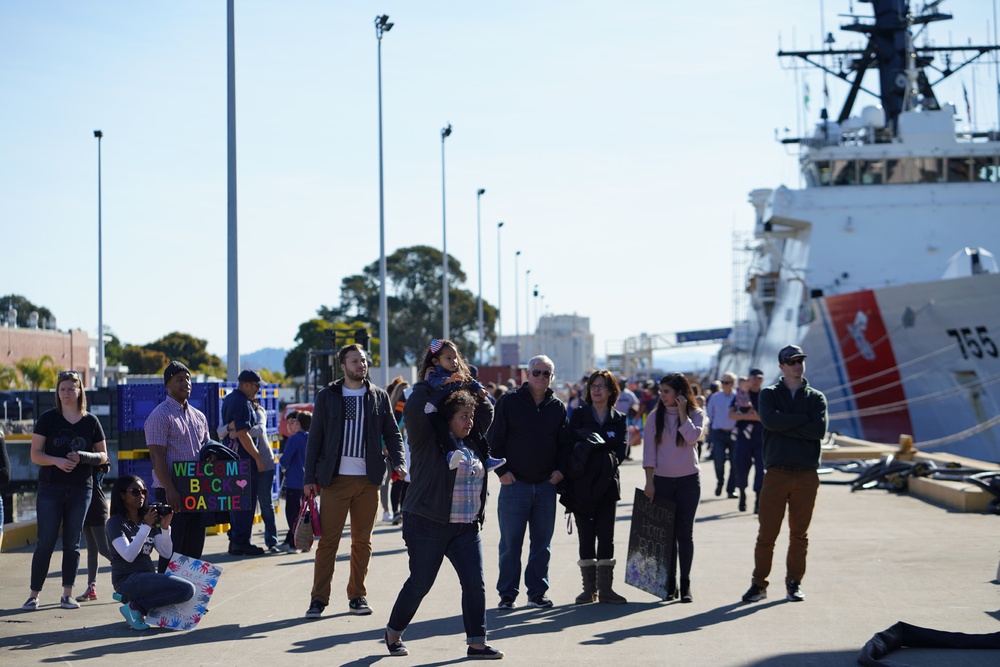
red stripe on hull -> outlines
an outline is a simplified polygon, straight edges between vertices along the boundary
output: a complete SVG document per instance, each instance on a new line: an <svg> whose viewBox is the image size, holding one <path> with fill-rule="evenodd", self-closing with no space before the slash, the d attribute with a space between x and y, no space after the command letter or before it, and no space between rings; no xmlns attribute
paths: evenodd
<svg viewBox="0 0 1000 667"><path fill-rule="evenodd" d="M832 296L825 299L857 410L863 412L891 404L901 404L890 412L859 417L866 439L883 442L896 442L901 433L913 434L913 429L895 356L873 292L865 290L842 295Z"/></svg>

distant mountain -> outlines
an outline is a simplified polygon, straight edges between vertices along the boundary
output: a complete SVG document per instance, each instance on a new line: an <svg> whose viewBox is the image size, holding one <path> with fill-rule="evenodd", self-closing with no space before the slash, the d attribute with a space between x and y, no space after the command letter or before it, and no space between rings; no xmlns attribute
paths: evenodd
<svg viewBox="0 0 1000 667"><path fill-rule="evenodd" d="M241 368L250 368L257 369L266 368L273 371L285 373L284 360L288 352L288 349L272 348L266 348L250 353L241 355ZM222 358L224 364L228 363L227 359L224 355Z"/></svg>

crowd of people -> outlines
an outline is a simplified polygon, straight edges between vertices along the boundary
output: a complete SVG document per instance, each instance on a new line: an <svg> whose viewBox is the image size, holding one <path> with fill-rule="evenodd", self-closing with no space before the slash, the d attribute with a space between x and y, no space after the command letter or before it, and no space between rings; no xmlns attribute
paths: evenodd
<svg viewBox="0 0 1000 667"><path fill-rule="evenodd" d="M741 378L727 371L703 393L681 372L634 384L598 369L557 393L555 362L543 354L529 360L521 386L481 384L453 341L433 340L427 348L414 386L397 377L386 389L370 382L366 351L359 345L346 345L337 354L343 376L316 394L313 410L288 414L289 434L277 466L283 471L287 536L279 546L271 490L276 468L266 436L266 414L255 400L262 380L254 370L244 370L222 406L221 444L210 442L206 416L189 404L191 373L176 360L163 372L168 398L154 410L144 426L153 466L153 504L142 479L123 474L111 489L110 514L99 482L108 462L101 424L88 412L79 376L70 372L59 376L57 408L40 416L32 441L32 460L39 465L38 542L32 564L30 596L22 609L36 609L59 529L64 532L62 608L77 609L80 601L96 599L97 553L111 559L113 584L126 622L135 629L147 629L144 618L153 608L191 599L191 583L165 571L173 553L201 558L206 536L201 513L186 511L168 472L174 462L230 457L250 461L253 503L232 513L229 553L236 558L297 549L292 531L301 503L318 498L322 531L315 552L307 618L320 618L329 605L341 536L350 517L350 557L346 583L347 611L359 615L373 614L366 590L376 519L400 525L410 570L389 613L383 639L389 655L409 655L402 638L447 557L459 577L468 658L497 659L505 654L487 643L486 588L481 535L491 471L497 476L498 566L495 585L499 609L551 607L549 569L558 503L571 513L577 528L582 589L574 603L625 604L627 599L613 590L617 506L621 496L619 468L630 456L631 447L640 445L647 501L671 502L675 510L665 599L693 602L694 521L701 498L701 462L712 460L716 495L738 499L738 511L746 511L750 467L754 467L754 510L760 520L751 584L742 601L753 602L766 598L774 546L787 509L790 537L785 583L787 599L801 602L810 520L818 486L819 444L827 427L825 398L804 379L805 352L792 344L779 352L780 379L766 388L760 368ZM77 599L72 596L84 526L91 557L87 591ZM250 542L256 503L264 523L264 549ZM150 557L153 548L160 554L158 568ZM527 561L521 562L527 533ZM88 529L103 522L104 531Z"/></svg>

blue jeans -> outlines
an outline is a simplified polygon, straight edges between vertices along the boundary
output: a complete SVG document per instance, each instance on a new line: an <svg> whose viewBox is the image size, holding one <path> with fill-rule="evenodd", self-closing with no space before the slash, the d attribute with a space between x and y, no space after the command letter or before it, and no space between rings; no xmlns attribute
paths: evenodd
<svg viewBox="0 0 1000 667"><path fill-rule="evenodd" d="M264 528L265 546L269 548L277 545L277 534L272 494L275 471L273 468L270 470L257 472L257 499Z"/></svg>
<svg viewBox="0 0 1000 667"><path fill-rule="evenodd" d="M519 592L521 569L521 556L525 530L529 531L529 552L524 577L529 599L544 595L549 587L548 569L551 553L551 541L554 531L556 508L556 486L546 481L534 484L515 480L513 484L501 486L498 502L498 521L501 534L499 544L499 571L497 590L501 598L516 599Z"/></svg>
<svg viewBox="0 0 1000 667"><path fill-rule="evenodd" d="M250 461L251 468L250 481L249 509L230 512L231 526L229 533L230 547L245 547L250 545L255 512L255 508L259 492L258 476L259 472L256 462L248 457L243 457L241 453L241 460L245 458Z"/></svg>
<svg viewBox="0 0 1000 667"><path fill-rule="evenodd" d="M404 512L403 538L407 546L410 574L399 593L386 626L394 634L401 635L411 621L424 597L432 587L445 556L450 560L458 575L462 590L462 614L468 644L484 643L486 639L485 591L481 537L478 523L464 524L440 523L410 512Z"/></svg>
<svg viewBox="0 0 1000 667"><path fill-rule="evenodd" d="M736 441L734 461L736 473L736 486L743 491L747 488L749 480L749 471L752 463L755 471L754 476L753 489L755 493L760 493L764 479L763 450L762 439L749 439L741 436Z"/></svg>
<svg viewBox="0 0 1000 667"><path fill-rule="evenodd" d="M70 588L74 585L80 558L79 548L84 519L90 502L91 492L90 487L55 484L38 485L36 505L38 540L32 560L30 591L41 591L61 527L63 532L62 583L63 587Z"/></svg>
<svg viewBox="0 0 1000 667"><path fill-rule="evenodd" d="M730 473L728 481L725 485L726 492L731 493L736 489L735 445L731 437L731 431L722 429L710 429L708 438L712 446L712 454L718 487L722 487L725 480L725 464L728 458L730 462Z"/></svg>
<svg viewBox="0 0 1000 667"><path fill-rule="evenodd" d="M195 593L195 586L191 581L174 575L149 572L140 572L128 576L116 586L116 592L128 595L132 604L136 606L143 615L148 614L150 610L173 604L183 603L191 599Z"/></svg>

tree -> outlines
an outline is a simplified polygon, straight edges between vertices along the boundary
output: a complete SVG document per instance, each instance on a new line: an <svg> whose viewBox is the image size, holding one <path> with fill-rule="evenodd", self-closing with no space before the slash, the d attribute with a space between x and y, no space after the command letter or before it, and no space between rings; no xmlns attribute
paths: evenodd
<svg viewBox="0 0 1000 667"><path fill-rule="evenodd" d="M21 388L21 382L16 370L14 367L5 365L0 365L0 390L5 390Z"/></svg>
<svg viewBox="0 0 1000 667"><path fill-rule="evenodd" d="M441 336L443 327L442 306L442 252L427 246L412 246L398 250L386 258L388 287L389 364L414 364L419 362L432 338ZM374 331L379 331L379 268L377 260L364 268L362 274L349 276L342 280L340 305L336 307L321 307L317 313L327 322L345 322L353 320L364 322ZM478 318L476 298L472 292L461 288L467 278L459 262L448 255L451 338L457 342L465 358L475 359L478 346ZM488 343L496 341L495 326L497 309L484 300L484 331Z"/></svg>
<svg viewBox="0 0 1000 667"><path fill-rule="evenodd" d="M361 321L343 322L332 322L317 317L301 324L295 339L298 343L285 357L285 373L289 376L304 375L305 371L307 353L309 349L317 350L331 347L329 340L333 337L332 345L338 349L342 345L355 342L354 334L359 329L365 329L369 326ZM372 337L369 344L373 352L373 361L377 366L379 359L377 352L378 346L378 337Z"/></svg>
<svg viewBox="0 0 1000 667"><path fill-rule="evenodd" d="M44 307L36 306L29 301L23 296L11 294L0 298L0 318L6 321L8 310L12 307L17 310L17 317L16 322L19 327L27 327L29 314L34 311L39 313L39 326L43 326L43 323L47 320L51 320L53 316L50 310Z"/></svg>
<svg viewBox="0 0 1000 667"><path fill-rule="evenodd" d="M129 372L133 374L157 374L162 372L170 361L165 354L159 351L148 350L144 347L132 345L126 345L122 354L122 360L123 364L129 367Z"/></svg>
<svg viewBox="0 0 1000 667"><path fill-rule="evenodd" d="M283 373L279 371L273 371L266 368L257 369L264 383L275 384L281 386L285 386L290 384L290 379Z"/></svg>
<svg viewBox="0 0 1000 667"><path fill-rule="evenodd" d="M46 354L38 358L22 358L16 362L16 367L28 385L30 389L54 389L56 385L57 374L54 365L54 361L51 356Z"/></svg>
<svg viewBox="0 0 1000 667"><path fill-rule="evenodd" d="M108 365L118 365L122 363L124 348L119 338L114 334L107 330L106 335L107 339L105 343L105 360Z"/></svg>
<svg viewBox="0 0 1000 667"><path fill-rule="evenodd" d="M224 367L220 358L206 351L207 341L193 337L189 334L178 332L173 332L157 340L144 346L145 350L160 352L166 357L168 361L175 360L179 361L192 370L199 369L203 366L214 367Z"/></svg>

